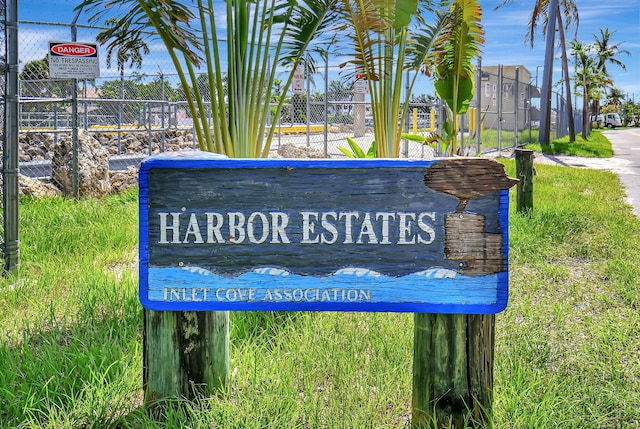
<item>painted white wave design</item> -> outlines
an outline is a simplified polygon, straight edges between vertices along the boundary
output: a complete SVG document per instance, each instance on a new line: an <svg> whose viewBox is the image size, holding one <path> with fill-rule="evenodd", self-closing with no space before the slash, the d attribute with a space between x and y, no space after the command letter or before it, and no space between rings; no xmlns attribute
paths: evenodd
<svg viewBox="0 0 640 429"><path fill-rule="evenodd" d="M454 279L459 274L452 270L441 268L434 268L414 273L409 275L413 276L437 279ZM383 275L375 271L363 268L344 268L338 270L331 275L334 276L349 276L349 275L357 277L383 277ZM265 267L252 270L253 273L272 276L285 277L291 275L289 271L279 268ZM213 275L213 273L205 269L198 267L183 267L181 268L192 273L196 273L202 275Z"/></svg>
<svg viewBox="0 0 640 429"><path fill-rule="evenodd" d="M275 276L284 277L289 275L291 274L287 271L282 269L277 268L273 268L267 267L269 268L258 268L253 270L253 272L260 274Z"/></svg>
<svg viewBox="0 0 640 429"><path fill-rule="evenodd" d="M492 305L497 302L498 275L470 277L448 269L436 267L400 277L390 277L369 269L355 267L340 269L328 276L318 277L299 275L282 268L270 267L261 267L234 277L221 276L201 267L187 266L183 267L149 267L148 272L148 299L154 301L170 301L183 300L223 302L299 302L314 304L327 302L370 303L422 303L468 305Z"/></svg>

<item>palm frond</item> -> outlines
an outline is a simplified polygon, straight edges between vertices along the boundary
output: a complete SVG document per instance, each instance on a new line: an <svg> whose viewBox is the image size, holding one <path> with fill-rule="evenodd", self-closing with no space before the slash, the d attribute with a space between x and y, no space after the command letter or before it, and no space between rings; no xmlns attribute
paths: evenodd
<svg viewBox="0 0 640 429"><path fill-rule="evenodd" d="M281 64L290 65L300 53L305 51L312 40L317 44L325 43L332 34L328 31L335 21L338 14L336 4L337 0L307 0L303 3L298 3L292 11L290 20L288 24L286 37L283 43L283 51L281 55Z"/></svg>
<svg viewBox="0 0 640 429"><path fill-rule="evenodd" d="M449 22L449 11L441 10L435 12L435 19L433 23L420 26L415 32L413 37L408 46L407 53L407 67L413 70L420 71L428 76L432 76L435 63L434 58L432 54L439 41L441 33Z"/></svg>
<svg viewBox="0 0 640 429"><path fill-rule="evenodd" d="M384 52L393 46L393 39L389 39L387 35L393 24L391 18L392 14L390 2L378 0L360 0L356 1L342 0L342 11L344 23L339 29L348 41L350 46L355 50L355 54L339 66L343 68L348 65L352 66L352 71L346 78L352 78L354 73L365 73L367 81L376 81L380 80L378 64L384 59Z"/></svg>
<svg viewBox="0 0 640 429"><path fill-rule="evenodd" d="M190 24L197 17L192 9L183 2L175 0L85 0L74 9L84 11L90 14L89 22L96 23L115 14L120 16L113 27L104 33L104 37L109 38L125 30L130 33L135 33L143 40L161 38L166 45L168 49L180 52L188 56L195 64L199 64L201 47L199 34Z"/></svg>

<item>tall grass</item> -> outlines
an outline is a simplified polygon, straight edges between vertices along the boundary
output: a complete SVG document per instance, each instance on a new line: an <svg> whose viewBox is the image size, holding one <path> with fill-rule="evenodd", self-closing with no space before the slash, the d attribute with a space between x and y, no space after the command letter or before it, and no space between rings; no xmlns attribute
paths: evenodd
<svg viewBox="0 0 640 429"><path fill-rule="evenodd" d="M497 332L496 413L500 422L509 422L509 427L535 427L626 428L637 427L640 421L640 320L638 309L640 301L640 223L627 206L617 177L612 173L539 165L535 183L533 216L511 215L511 296L507 311L499 317Z"/></svg>
<svg viewBox="0 0 640 429"><path fill-rule="evenodd" d="M378 313L231 313L231 378L228 389L214 397L190 402L171 401L150 414L142 405L142 311L137 300L137 196L135 191L101 200L23 199L21 207L21 277L0 282L0 427L41 428L402 428L410 425L412 345L412 314ZM618 179L612 173L539 165L535 182L533 214L526 216L511 213L510 303L506 311L497 316L494 406L495 426L503 428L636 428L640 423L640 265L640 222L625 203ZM514 164L508 161L507 167L514 176Z"/></svg>

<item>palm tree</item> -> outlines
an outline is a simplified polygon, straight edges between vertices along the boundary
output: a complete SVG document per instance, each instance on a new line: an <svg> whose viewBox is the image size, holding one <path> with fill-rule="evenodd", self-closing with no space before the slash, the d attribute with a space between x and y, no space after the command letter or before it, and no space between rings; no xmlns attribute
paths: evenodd
<svg viewBox="0 0 640 429"><path fill-rule="evenodd" d="M149 47L142 37L140 32L130 30L127 22L121 22L121 18L110 18L104 22L109 28L103 30L96 36L96 40L101 44L107 44L107 55L106 59L107 67L110 67L113 59L114 51L116 55L118 69L122 74L127 63L138 68L142 67L143 55L149 54Z"/></svg>
<svg viewBox="0 0 640 429"><path fill-rule="evenodd" d="M616 57L622 54L630 55L630 51L620 48L621 43L611 44L611 38L614 32L610 32L608 28L604 29L600 28L600 37L594 33L595 42L592 46L597 60L596 68L605 76L609 76L607 69L607 65L608 63L616 65L626 71L626 65ZM597 114L599 110L599 100L594 100L595 107L594 110L594 114Z"/></svg>
<svg viewBox="0 0 640 429"><path fill-rule="evenodd" d="M127 31L127 22L121 23L119 18L110 18L104 22L109 28L103 30L96 36L96 40L101 44L107 44L107 52L106 61L107 67L111 67L114 53L116 54L117 65L120 75L120 81L119 98L124 100L124 73L127 62L131 67L136 66L139 70L142 66L143 56L149 54L149 46L143 39L141 33L134 31ZM123 105L120 101L118 104L118 128L120 129L122 122L122 113ZM120 147L121 133L118 131L118 150Z"/></svg>
<svg viewBox="0 0 640 429"><path fill-rule="evenodd" d="M607 104L610 105L614 106L616 110L617 111L625 97L624 91L618 88L614 87L610 89L609 93L607 96Z"/></svg>
<svg viewBox="0 0 640 429"><path fill-rule="evenodd" d="M591 113L596 114L597 102L602 96L602 90L610 86L612 82L609 76L601 71L598 67L598 59L594 54L593 45L586 45L576 40L571 42L572 53L575 57L576 65L576 70L574 79L575 87L582 89L583 103L584 108L582 119L583 123L582 130L582 137L587 140L591 126ZM595 102L591 103L592 99Z"/></svg>
<svg viewBox="0 0 640 429"><path fill-rule="evenodd" d="M256 1L252 0L231 1L198 0L188 3L177 0L85 0L77 7L92 12L91 22L98 22L114 11L128 11L119 20L113 31L125 33L123 37L137 33L142 39L156 37L162 40L178 74L194 123L194 128L201 149L223 153L232 157L267 157L276 128L267 126L272 114L270 103L277 74L282 64L289 70L275 113L278 118L295 70L311 41L323 34L328 35L326 28L334 19L334 0L308 0L304 2L277 0ZM212 114L208 116L198 85L197 67L202 67L207 74ZM226 52L218 32L218 15L226 17ZM229 59L225 67L222 60L225 56Z"/></svg>
<svg viewBox="0 0 640 429"><path fill-rule="evenodd" d="M606 66L609 63L614 64L620 67L624 70L626 70L626 65L616 57L621 54L631 55L628 50L620 48L621 43L611 44L611 38L615 32L610 32L608 28L604 29L599 29L600 33L600 37L594 34L595 41L594 45L598 61L597 68L605 73L608 73Z"/></svg>
<svg viewBox="0 0 640 429"><path fill-rule="evenodd" d="M461 82L460 76L468 74L470 63L466 53L477 54L477 47L482 43L481 30L479 26L480 10L477 0L455 0L446 8L436 11L431 8L431 3L417 0L367 0L363 1L341 0L341 11L345 24L341 27L352 50L355 45L355 57L345 63L353 66L353 76L357 73L364 74L368 83L371 101L377 157L398 157L402 135L402 130L412 90L419 72L434 76L434 69L442 72L442 81L449 79L446 85ZM443 47L447 41L452 42L447 49L473 48L456 58L446 55ZM404 78L406 70L414 71L414 76L405 82ZM433 15L433 23L425 23L427 14ZM403 103L400 96L404 87L408 87ZM461 110L465 103L458 103ZM438 67L448 61L447 66ZM463 43L456 46L456 41Z"/></svg>
<svg viewBox="0 0 640 429"><path fill-rule="evenodd" d="M568 59L567 55L565 30L569 30L575 20L575 33L576 35L579 23L579 16L577 7L574 0L559 0L556 12L556 18L558 26L559 40L561 48L561 56L563 76L567 97L567 108L569 119L569 138L570 142L575 142L575 129L569 72ZM530 16L529 25L525 38L533 48L534 44L536 30L541 21L543 25L542 34L546 36L547 32L549 9L549 0L536 0ZM514 0L503 0L501 4L496 7L497 9L504 5L512 3ZM566 17L563 25L562 15Z"/></svg>
<svg viewBox="0 0 640 429"><path fill-rule="evenodd" d="M593 59L589 54L589 47L576 40L571 42L572 51L575 57L576 64L575 79L575 88L582 87L583 104L582 127L582 135L583 139L587 139L589 132L590 125L589 118L589 92L590 86L589 82L591 81L595 66Z"/></svg>

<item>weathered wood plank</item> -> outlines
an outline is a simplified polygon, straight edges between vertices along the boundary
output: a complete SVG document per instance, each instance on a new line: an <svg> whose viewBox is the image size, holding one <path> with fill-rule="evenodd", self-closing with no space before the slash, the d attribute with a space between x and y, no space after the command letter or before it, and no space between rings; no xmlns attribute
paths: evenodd
<svg viewBox="0 0 640 429"><path fill-rule="evenodd" d="M144 317L143 372L143 381L146 403L165 398L193 398L204 395L210 395L226 385L229 372L229 312L156 311L145 309Z"/></svg>
<svg viewBox="0 0 640 429"><path fill-rule="evenodd" d="M467 313L491 313L504 309L507 286L504 239L506 232L505 214L509 194L504 188L512 184L500 163L486 159L461 159L430 161L384 160L349 161L265 160L198 160L161 158L145 161L141 168L141 301L146 308L157 310L235 310L390 311ZM474 191L468 181L480 181L479 189Z"/></svg>
<svg viewBox="0 0 640 429"><path fill-rule="evenodd" d="M496 161L483 158L450 158L437 161L425 174L425 185L437 191L454 196L461 201L456 211L463 211L469 199L484 196L499 190L508 189L517 183L516 179L509 178L504 171L504 166Z"/></svg>
<svg viewBox="0 0 640 429"><path fill-rule="evenodd" d="M533 150L521 149L516 149L515 153L516 157L516 174L519 180L516 190L516 210L520 213L526 213L533 210L533 188L534 168L533 164L534 154Z"/></svg>

